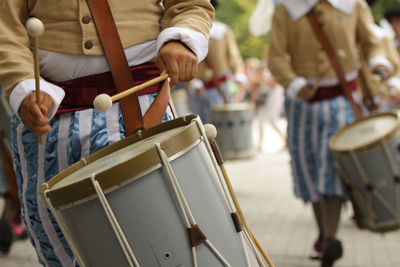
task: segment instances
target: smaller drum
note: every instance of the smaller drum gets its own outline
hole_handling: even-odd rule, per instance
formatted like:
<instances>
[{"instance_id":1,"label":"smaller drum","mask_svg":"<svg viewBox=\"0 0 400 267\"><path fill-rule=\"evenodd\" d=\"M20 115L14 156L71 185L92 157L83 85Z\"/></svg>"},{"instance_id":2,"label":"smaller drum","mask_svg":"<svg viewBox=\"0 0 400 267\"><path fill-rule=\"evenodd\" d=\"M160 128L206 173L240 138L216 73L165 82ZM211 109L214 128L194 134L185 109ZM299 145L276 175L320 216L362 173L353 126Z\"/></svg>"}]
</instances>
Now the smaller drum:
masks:
<instances>
[{"instance_id":1,"label":"smaller drum","mask_svg":"<svg viewBox=\"0 0 400 267\"><path fill-rule=\"evenodd\" d=\"M346 126L337 132L330 140L329 145L336 160L336 164L341 175L350 190L350 195L355 212L357 222L360 226L376 232L383 232L400 228L400 170L399 163L400 157L399 148L400 140L398 116L395 113L389 112L369 116L356 121Z\"/></svg>"},{"instance_id":2,"label":"smaller drum","mask_svg":"<svg viewBox=\"0 0 400 267\"><path fill-rule=\"evenodd\" d=\"M255 151L253 141L253 134L252 127L255 107L253 103L232 103L213 107L212 106L211 118L211 122L217 128L218 134L216 139L222 154L225 159L233 159L250 157L254 155Z\"/></svg>"},{"instance_id":3,"label":"smaller drum","mask_svg":"<svg viewBox=\"0 0 400 267\"><path fill-rule=\"evenodd\" d=\"M187 93L185 88L180 88L178 89L174 89L171 93L171 97L173 102L178 116L183 116L191 114L191 111L189 107L189 101Z\"/></svg>"}]
</instances>

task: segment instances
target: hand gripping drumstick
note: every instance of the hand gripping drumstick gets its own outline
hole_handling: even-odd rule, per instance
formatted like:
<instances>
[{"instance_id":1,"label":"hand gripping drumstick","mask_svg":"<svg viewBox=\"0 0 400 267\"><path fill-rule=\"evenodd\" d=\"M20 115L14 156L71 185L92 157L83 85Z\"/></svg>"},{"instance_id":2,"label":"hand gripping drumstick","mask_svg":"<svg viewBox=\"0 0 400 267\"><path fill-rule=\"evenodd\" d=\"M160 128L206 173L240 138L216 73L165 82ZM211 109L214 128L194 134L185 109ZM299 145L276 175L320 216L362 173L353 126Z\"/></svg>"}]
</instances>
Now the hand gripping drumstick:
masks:
<instances>
[{"instance_id":1,"label":"hand gripping drumstick","mask_svg":"<svg viewBox=\"0 0 400 267\"><path fill-rule=\"evenodd\" d=\"M224 166L222 157L215 139L217 135L217 131L214 125L210 124L203 125L204 126L207 137L208 138L218 164L221 170L226 184L235 206L239 214L245 228L261 253L267 263L270 267L274 267L274 265L266 253L263 249L261 245L257 240L254 235L247 223L236 196L232 186L229 179L228 175Z\"/></svg>"},{"instance_id":2,"label":"hand gripping drumstick","mask_svg":"<svg viewBox=\"0 0 400 267\"><path fill-rule=\"evenodd\" d=\"M163 81L169 77L169 75L167 74L163 74L158 77L126 90L111 97L109 95L105 94L101 94L97 96L94 100L93 104L95 109L101 112L104 112L111 108L113 102L120 100L120 99L143 89L160 82Z\"/></svg>"},{"instance_id":3,"label":"hand gripping drumstick","mask_svg":"<svg viewBox=\"0 0 400 267\"><path fill-rule=\"evenodd\" d=\"M33 52L34 56L34 68L35 82L36 102L39 107L40 105L40 73L39 66L38 45L38 37L44 34L44 26L42 22L38 19L36 18L31 18L26 21L26 28L29 35L33 38L33 42L34 50ZM43 136L39 136L39 143L43 145Z\"/></svg>"}]
</instances>

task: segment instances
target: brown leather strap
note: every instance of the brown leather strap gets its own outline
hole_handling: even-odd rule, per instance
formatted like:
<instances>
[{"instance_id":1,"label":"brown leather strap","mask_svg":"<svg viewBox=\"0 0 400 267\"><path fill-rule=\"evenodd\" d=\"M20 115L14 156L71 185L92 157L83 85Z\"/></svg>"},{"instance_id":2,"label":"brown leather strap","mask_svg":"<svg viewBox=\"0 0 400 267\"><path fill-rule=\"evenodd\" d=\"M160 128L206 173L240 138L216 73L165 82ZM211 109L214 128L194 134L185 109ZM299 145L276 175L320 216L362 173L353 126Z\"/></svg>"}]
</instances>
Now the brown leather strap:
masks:
<instances>
[{"instance_id":1,"label":"brown leather strap","mask_svg":"<svg viewBox=\"0 0 400 267\"><path fill-rule=\"evenodd\" d=\"M361 118L362 116L361 109L354 101L350 87L349 87L339 61L338 60L334 51L327 37L324 32L320 26L314 13L313 9L307 13L307 17L312 27L322 46L326 52L342 86L345 94L348 99L357 118Z\"/></svg>"},{"instance_id":2,"label":"brown leather strap","mask_svg":"<svg viewBox=\"0 0 400 267\"><path fill-rule=\"evenodd\" d=\"M133 86L133 80L118 32L109 6L107 0L87 0L97 28L103 47L106 56L109 64L116 87L118 92L121 92ZM120 100L121 108L123 115L126 133L127 136L131 135L139 129L143 129L144 125L139 102L136 92Z\"/></svg>"}]
</instances>

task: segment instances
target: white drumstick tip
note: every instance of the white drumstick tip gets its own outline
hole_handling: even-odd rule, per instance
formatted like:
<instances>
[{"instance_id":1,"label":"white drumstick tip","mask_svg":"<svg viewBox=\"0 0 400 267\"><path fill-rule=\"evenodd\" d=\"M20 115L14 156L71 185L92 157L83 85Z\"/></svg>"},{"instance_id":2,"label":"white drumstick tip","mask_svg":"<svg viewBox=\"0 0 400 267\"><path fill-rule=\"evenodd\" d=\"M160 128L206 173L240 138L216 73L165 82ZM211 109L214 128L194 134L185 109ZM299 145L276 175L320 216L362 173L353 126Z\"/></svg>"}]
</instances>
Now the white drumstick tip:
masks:
<instances>
[{"instance_id":1,"label":"white drumstick tip","mask_svg":"<svg viewBox=\"0 0 400 267\"><path fill-rule=\"evenodd\" d=\"M205 132L208 139L211 140L215 140L215 139L217 135L217 130L215 126L211 124L207 124L205 125L204 126Z\"/></svg>"},{"instance_id":2,"label":"white drumstick tip","mask_svg":"<svg viewBox=\"0 0 400 267\"><path fill-rule=\"evenodd\" d=\"M44 24L37 18L32 17L27 20L25 25L27 30L28 34L33 37L38 37L44 34Z\"/></svg>"},{"instance_id":3,"label":"white drumstick tip","mask_svg":"<svg viewBox=\"0 0 400 267\"><path fill-rule=\"evenodd\" d=\"M101 112L104 112L111 108L112 104L112 100L110 96L106 94L101 94L95 97L93 104L95 109Z\"/></svg>"}]
</instances>

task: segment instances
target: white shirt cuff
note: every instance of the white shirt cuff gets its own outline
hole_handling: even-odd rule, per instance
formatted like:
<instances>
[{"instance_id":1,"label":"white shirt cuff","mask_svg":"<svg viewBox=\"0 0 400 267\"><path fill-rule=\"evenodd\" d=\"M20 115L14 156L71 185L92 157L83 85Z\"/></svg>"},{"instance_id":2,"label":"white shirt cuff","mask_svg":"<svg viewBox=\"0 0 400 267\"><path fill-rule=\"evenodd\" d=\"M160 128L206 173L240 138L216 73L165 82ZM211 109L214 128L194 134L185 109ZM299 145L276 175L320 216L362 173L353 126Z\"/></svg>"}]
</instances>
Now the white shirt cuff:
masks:
<instances>
[{"instance_id":1,"label":"white shirt cuff","mask_svg":"<svg viewBox=\"0 0 400 267\"><path fill-rule=\"evenodd\" d=\"M235 73L233 79L234 77L234 81L238 83L244 83L248 81L248 79L247 77L244 73L238 72L239 73Z\"/></svg>"},{"instance_id":2,"label":"white shirt cuff","mask_svg":"<svg viewBox=\"0 0 400 267\"><path fill-rule=\"evenodd\" d=\"M199 63L205 58L208 52L208 41L206 37L202 34L198 32L184 28L178 27L171 27L163 30L159 35L157 41L157 53L165 43L171 40L178 40L186 44L195 54Z\"/></svg>"},{"instance_id":3,"label":"white shirt cuff","mask_svg":"<svg viewBox=\"0 0 400 267\"><path fill-rule=\"evenodd\" d=\"M286 93L287 97L293 100L298 99L299 99L297 96L298 92L306 85L307 85L307 81L305 78L301 77L297 77L291 82L287 88Z\"/></svg>"},{"instance_id":4,"label":"white shirt cuff","mask_svg":"<svg viewBox=\"0 0 400 267\"><path fill-rule=\"evenodd\" d=\"M377 66L382 65L388 67L390 72L389 75L390 75L393 73L394 69L393 65L384 57L382 56L378 56L371 58L369 61L369 66L371 70L374 70Z\"/></svg>"},{"instance_id":5,"label":"white shirt cuff","mask_svg":"<svg viewBox=\"0 0 400 267\"><path fill-rule=\"evenodd\" d=\"M10 96L10 103L11 107L15 114L19 117L18 113L21 105L25 98L30 94L35 91L35 79L28 79L21 82L15 87ZM50 119L54 116L65 95L65 93L63 89L55 85L43 80L40 80L40 90L48 94L53 100L53 107L51 108L46 116Z\"/></svg>"},{"instance_id":6,"label":"white shirt cuff","mask_svg":"<svg viewBox=\"0 0 400 267\"><path fill-rule=\"evenodd\" d=\"M392 87L396 88L397 91L400 92L400 79L396 77L390 77L392 78L388 79L387 83L386 83L388 87Z\"/></svg>"}]
</instances>

